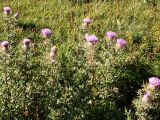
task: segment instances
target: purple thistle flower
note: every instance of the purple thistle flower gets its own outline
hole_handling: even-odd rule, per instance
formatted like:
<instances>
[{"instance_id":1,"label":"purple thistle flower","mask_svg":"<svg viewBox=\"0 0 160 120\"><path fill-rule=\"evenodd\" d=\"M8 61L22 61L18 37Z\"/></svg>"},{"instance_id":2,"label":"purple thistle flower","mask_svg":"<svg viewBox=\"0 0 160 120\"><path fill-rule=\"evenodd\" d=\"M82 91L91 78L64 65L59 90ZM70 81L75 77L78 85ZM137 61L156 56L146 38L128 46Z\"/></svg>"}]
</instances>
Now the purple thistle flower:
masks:
<instances>
[{"instance_id":1,"label":"purple thistle flower","mask_svg":"<svg viewBox=\"0 0 160 120\"><path fill-rule=\"evenodd\" d=\"M125 48L123 47L127 46L128 42L127 44L127 41L123 40L125 39L120 38L118 39L117 40L117 47L120 48Z\"/></svg>"},{"instance_id":2,"label":"purple thistle flower","mask_svg":"<svg viewBox=\"0 0 160 120\"><path fill-rule=\"evenodd\" d=\"M149 78L149 84L153 85L155 87L160 88L160 79L156 77L153 77Z\"/></svg>"},{"instance_id":3,"label":"purple thistle flower","mask_svg":"<svg viewBox=\"0 0 160 120\"><path fill-rule=\"evenodd\" d=\"M94 35L90 35L86 34L85 37L86 41L91 43L94 44L98 42L98 38Z\"/></svg>"},{"instance_id":4,"label":"purple thistle flower","mask_svg":"<svg viewBox=\"0 0 160 120\"><path fill-rule=\"evenodd\" d=\"M106 33L106 37L112 40L116 38L116 33L111 31L109 31Z\"/></svg>"},{"instance_id":5,"label":"purple thistle flower","mask_svg":"<svg viewBox=\"0 0 160 120\"><path fill-rule=\"evenodd\" d=\"M3 41L2 43L1 41L2 50L6 53L8 53L9 45L10 45L8 41Z\"/></svg>"},{"instance_id":6,"label":"purple thistle flower","mask_svg":"<svg viewBox=\"0 0 160 120\"><path fill-rule=\"evenodd\" d=\"M84 18L83 20L84 24L88 25L93 21L89 18Z\"/></svg>"},{"instance_id":7,"label":"purple thistle flower","mask_svg":"<svg viewBox=\"0 0 160 120\"><path fill-rule=\"evenodd\" d=\"M31 40L26 38L23 40L23 44L27 46L31 43Z\"/></svg>"},{"instance_id":8,"label":"purple thistle flower","mask_svg":"<svg viewBox=\"0 0 160 120\"><path fill-rule=\"evenodd\" d=\"M1 41L1 46L5 48L8 48L9 44L9 42L7 41L3 41L2 43Z\"/></svg>"},{"instance_id":9,"label":"purple thistle flower","mask_svg":"<svg viewBox=\"0 0 160 120\"><path fill-rule=\"evenodd\" d=\"M11 14L11 10L12 11L10 7L5 7L3 8L4 12L5 15Z\"/></svg>"},{"instance_id":10,"label":"purple thistle flower","mask_svg":"<svg viewBox=\"0 0 160 120\"><path fill-rule=\"evenodd\" d=\"M149 91L148 90L144 96L143 95L142 102L144 103L148 103L150 101L151 97L151 92Z\"/></svg>"},{"instance_id":11,"label":"purple thistle flower","mask_svg":"<svg viewBox=\"0 0 160 120\"><path fill-rule=\"evenodd\" d=\"M51 37L52 33L52 31L50 29L46 28L41 31L44 38L48 38Z\"/></svg>"}]
</instances>

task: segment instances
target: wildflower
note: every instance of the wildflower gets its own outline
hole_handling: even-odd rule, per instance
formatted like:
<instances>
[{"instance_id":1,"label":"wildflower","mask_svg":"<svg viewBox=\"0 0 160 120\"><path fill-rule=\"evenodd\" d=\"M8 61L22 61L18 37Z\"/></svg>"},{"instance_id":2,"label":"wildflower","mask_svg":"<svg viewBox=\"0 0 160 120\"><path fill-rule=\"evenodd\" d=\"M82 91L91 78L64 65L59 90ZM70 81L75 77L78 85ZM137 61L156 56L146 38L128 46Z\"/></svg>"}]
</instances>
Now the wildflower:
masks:
<instances>
[{"instance_id":1,"label":"wildflower","mask_svg":"<svg viewBox=\"0 0 160 120\"><path fill-rule=\"evenodd\" d=\"M3 41L2 43L1 41L1 46L3 51L6 53L8 52L9 46L10 45L8 41Z\"/></svg>"},{"instance_id":2,"label":"wildflower","mask_svg":"<svg viewBox=\"0 0 160 120\"><path fill-rule=\"evenodd\" d=\"M98 38L94 35L90 35L86 34L85 37L86 41L93 44L93 45L97 43L98 42Z\"/></svg>"},{"instance_id":3,"label":"wildflower","mask_svg":"<svg viewBox=\"0 0 160 120\"><path fill-rule=\"evenodd\" d=\"M151 92L149 91L148 90L144 96L143 95L142 102L144 103L148 103L151 99Z\"/></svg>"},{"instance_id":4,"label":"wildflower","mask_svg":"<svg viewBox=\"0 0 160 120\"><path fill-rule=\"evenodd\" d=\"M26 38L23 40L23 46L22 47L25 52L29 50L30 48L30 46L31 40Z\"/></svg>"},{"instance_id":5,"label":"wildflower","mask_svg":"<svg viewBox=\"0 0 160 120\"><path fill-rule=\"evenodd\" d=\"M88 25L93 21L89 18L84 18L83 20L84 24Z\"/></svg>"},{"instance_id":6,"label":"wildflower","mask_svg":"<svg viewBox=\"0 0 160 120\"><path fill-rule=\"evenodd\" d=\"M10 7L4 7L3 11L4 9L4 14L6 15L11 14L12 11Z\"/></svg>"},{"instance_id":7,"label":"wildflower","mask_svg":"<svg viewBox=\"0 0 160 120\"><path fill-rule=\"evenodd\" d=\"M156 77L153 77L149 78L149 84L153 85L155 87L160 88L160 79Z\"/></svg>"},{"instance_id":8,"label":"wildflower","mask_svg":"<svg viewBox=\"0 0 160 120\"><path fill-rule=\"evenodd\" d=\"M119 38L121 39L117 39L116 47L117 49L121 49L125 47L126 45L127 47L127 41L123 40L125 39Z\"/></svg>"},{"instance_id":9,"label":"wildflower","mask_svg":"<svg viewBox=\"0 0 160 120\"><path fill-rule=\"evenodd\" d=\"M116 33L111 31L109 31L106 33L106 37L111 40L115 39L116 37Z\"/></svg>"},{"instance_id":10,"label":"wildflower","mask_svg":"<svg viewBox=\"0 0 160 120\"><path fill-rule=\"evenodd\" d=\"M19 12L17 12L14 14L14 18L17 19L19 18Z\"/></svg>"},{"instance_id":11,"label":"wildflower","mask_svg":"<svg viewBox=\"0 0 160 120\"><path fill-rule=\"evenodd\" d=\"M82 26L83 30L86 30L89 26L92 21L91 19L87 17L88 18L84 18L83 21L83 25Z\"/></svg>"},{"instance_id":12,"label":"wildflower","mask_svg":"<svg viewBox=\"0 0 160 120\"><path fill-rule=\"evenodd\" d=\"M41 31L44 38L48 38L51 37L52 33L52 31L50 29L46 28L45 29L41 29L43 30Z\"/></svg>"},{"instance_id":13,"label":"wildflower","mask_svg":"<svg viewBox=\"0 0 160 120\"><path fill-rule=\"evenodd\" d=\"M55 57L56 59L58 49L56 48L58 47L54 46L51 48L50 54L50 58L52 62L55 62Z\"/></svg>"}]
</instances>

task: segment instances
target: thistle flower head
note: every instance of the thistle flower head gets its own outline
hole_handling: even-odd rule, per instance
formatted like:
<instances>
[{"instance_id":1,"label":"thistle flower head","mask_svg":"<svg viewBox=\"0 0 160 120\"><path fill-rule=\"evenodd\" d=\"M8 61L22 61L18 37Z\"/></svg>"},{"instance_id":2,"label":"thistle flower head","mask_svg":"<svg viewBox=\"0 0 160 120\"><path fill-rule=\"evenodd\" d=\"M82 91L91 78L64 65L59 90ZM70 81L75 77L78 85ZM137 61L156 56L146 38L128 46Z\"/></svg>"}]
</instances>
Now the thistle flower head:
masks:
<instances>
[{"instance_id":1,"label":"thistle flower head","mask_svg":"<svg viewBox=\"0 0 160 120\"><path fill-rule=\"evenodd\" d=\"M148 90L144 96L143 95L142 102L144 103L148 103L150 101L151 97L151 92L149 91Z\"/></svg>"},{"instance_id":2,"label":"thistle flower head","mask_svg":"<svg viewBox=\"0 0 160 120\"><path fill-rule=\"evenodd\" d=\"M153 85L155 87L160 88L160 79L156 77L153 77L149 78L149 84Z\"/></svg>"},{"instance_id":3,"label":"thistle flower head","mask_svg":"<svg viewBox=\"0 0 160 120\"><path fill-rule=\"evenodd\" d=\"M8 48L9 44L9 42L7 41L3 41L2 43L1 41L1 46L5 48Z\"/></svg>"},{"instance_id":4,"label":"thistle flower head","mask_svg":"<svg viewBox=\"0 0 160 120\"><path fill-rule=\"evenodd\" d=\"M43 30L41 31L44 38L48 38L51 37L52 33L52 31L50 29L46 28L45 29L41 29Z\"/></svg>"},{"instance_id":5,"label":"thistle flower head","mask_svg":"<svg viewBox=\"0 0 160 120\"><path fill-rule=\"evenodd\" d=\"M5 16L6 15L11 14L12 11L10 7L4 7L3 9L4 11Z\"/></svg>"},{"instance_id":6,"label":"thistle flower head","mask_svg":"<svg viewBox=\"0 0 160 120\"><path fill-rule=\"evenodd\" d=\"M127 44L127 41L123 40L125 39L120 38L118 39L117 40L117 44L116 42L118 50L120 48L125 48L123 47L127 46L128 42Z\"/></svg>"},{"instance_id":7,"label":"thistle flower head","mask_svg":"<svg viewBox=\"0 0 160 120\"><path fill-rule=\"evenodd\" d=\"M86 34L85 37L86 41L92 43L92 44L96 44L98 42L98 38L94 35L90 35Z\"/></svg>"},{"instance_id":8,"label":"thistle flower head","mask_svg":"<svg viewBox=\"0 0 160 120\"><path fill-rule=\"evenodd\" d=\"M111 40L115 39L116 37L116 33L111 31L109 31L106 33L106 37Z\"/></svg>"},{"instance_id":9,"label":"thistle flower head","mask_svg":"<svg viewBox=\"0 0 160 120\"><path fill-rule=\"evenodd\" d=\"M88 25L93 21L88 17L83 19L84 24Z\"/></svg>"}]
</instances>

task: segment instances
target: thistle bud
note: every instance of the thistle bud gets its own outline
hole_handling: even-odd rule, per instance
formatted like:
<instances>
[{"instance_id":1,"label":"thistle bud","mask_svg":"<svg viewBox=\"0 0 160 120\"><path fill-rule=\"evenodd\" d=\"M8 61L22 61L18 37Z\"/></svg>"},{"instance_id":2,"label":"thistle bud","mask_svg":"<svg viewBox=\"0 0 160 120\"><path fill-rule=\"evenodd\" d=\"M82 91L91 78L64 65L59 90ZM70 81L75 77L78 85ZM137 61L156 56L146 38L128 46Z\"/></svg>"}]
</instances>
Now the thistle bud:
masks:
<instances>
[{"instance_id":1,"label":"thistle bud","mask_svg":"<svg viewBox=\"0 0 160 120\"><path fill-rule=\"evenodd\" d=\"M19 12L17 12L14 14L14 18L17 19L19 18Z\"/></svg>"},{"instance_id":2,"label":"thistle bud","mask_svg":"<svg viewBox=\"0 0 160 120\"><path fill-rule=\"evenodd\" d=\"M9 45L10 45L8 41L4 41L0 43L2 44L1 45L3 52L8 53L9 49Z\"/></svg>"},{"instance_id":3,"label":"thistle bud","mask_svg":"<svg viewBox=\"0 0 160 120\"><path fill-rule=\"evenodd\" d=\"M88 17L83 19L84 24L88 25L93 21Z\"/></svg>"},{"instance_id":4,"label":"thistle bud","mask_svg":"<svg viewBox=\"0 0 160 120\"><path fill-rule=\"evenodd\" d=\"M85 18L83 20L83 27L82 25L83 29L87 29L92 21L89 17Z\"/></svg>"},{"instance_id":5,"label":"thistle bud","mask_svg":"<svg viewBox=\"0 0 160 120\"><path fill-rule=\"evenodd\" d=\"M31 40L26 38L23 40L23 46L22 47L25 53L26 52L30 49Z\"/></svg>"},{"instance_id":6,"label":"thistle bud","mask_svg":"<svg viewBox=\"0 0 160 120\"><path fill-rule=\"evenodd\" d=\"M55 57L56 59L58 49L56 48L58 47L54 46L51 48L50 54L50 58L52 62L55 62Z\"/></svg>"}]
</instances>

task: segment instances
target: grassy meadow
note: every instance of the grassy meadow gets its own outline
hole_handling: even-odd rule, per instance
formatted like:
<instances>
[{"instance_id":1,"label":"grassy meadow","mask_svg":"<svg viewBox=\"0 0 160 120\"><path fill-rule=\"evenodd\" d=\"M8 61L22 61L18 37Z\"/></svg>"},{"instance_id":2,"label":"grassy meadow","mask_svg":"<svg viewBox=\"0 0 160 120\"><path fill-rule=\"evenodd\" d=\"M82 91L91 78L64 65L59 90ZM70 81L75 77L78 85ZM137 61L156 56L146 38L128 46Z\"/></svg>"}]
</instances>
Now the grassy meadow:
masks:
<instances>
[{"instance_id":1,"label":"grassy meadow","mask_svg":"<svg viewBox=\"0 0 160 120\"><path fill-rule=\"evenodd\" d=\"M0 59L0 119L3 120L90 120L88 119L97 120L160 120L160 89L156 88L160 83L155 87L150 88L148 79L152 77L160 77L160 0L71 0L0 0L0 7L1 11L0 16L0 42L7 41L10 43L7 54L3 51L3 47L1 44ZM108 40L106 37L106 31L114 31L117 35L116 39L121 38L127 41L127 46L123 49L116 49L116 40ZM98 37L98 41L95 46L90 46L86 44L85 36L87 32L90 35L94 35ZM50 28L53 32L52 36L48 39L42 37L41 30L45 28ZM31 40L30 49L26 52L23 51L23 39L27 38ZM89 17L92 21L87 30L83 30L83 18ZM57 52L54 62L50 60L50 51L53 46L56 46ZM2 9L6 6L11 7L12 13L6 17ZM143 97L149 90L150 96L147 102L143 102ZM19 18L15 20L12 16L19 11ZM43 43L46 39L50 42L47 44Z\"/></svg>"}]
</instances>

